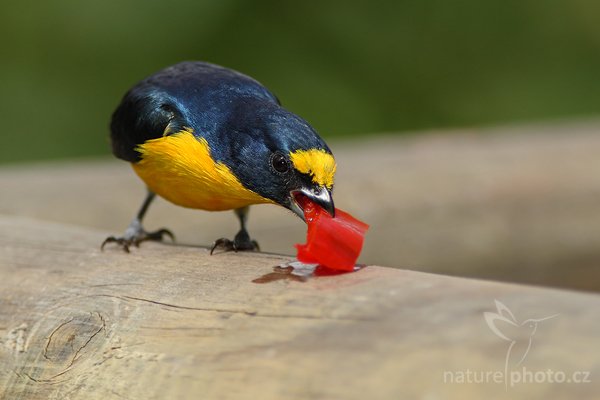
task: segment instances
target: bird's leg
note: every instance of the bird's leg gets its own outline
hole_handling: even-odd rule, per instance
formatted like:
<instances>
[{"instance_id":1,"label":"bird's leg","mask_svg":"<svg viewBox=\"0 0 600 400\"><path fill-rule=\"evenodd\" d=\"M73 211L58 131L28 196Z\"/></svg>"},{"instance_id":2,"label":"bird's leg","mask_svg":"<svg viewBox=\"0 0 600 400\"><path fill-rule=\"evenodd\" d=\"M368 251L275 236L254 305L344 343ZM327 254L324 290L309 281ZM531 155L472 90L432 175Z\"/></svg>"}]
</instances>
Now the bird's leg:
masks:
<instances>
[{"instance_id":1,"label":"bird's leg","mask_svg":"<svg viewBox=\"0 0 600 400\"><path fill-rule=\"evenodd\" d=\"M120 237L111 236L105 239L101 246L102 251L106 243L115 243L122 247L128 253L131 245L138 247L141 242L149 240L158 241L162 241L165 236L169 236L174 242L174 235L168 230L163 228L153 232L147 232L143 229L142 220L149 206L156 196L154 192L148 190L148 193L140 209L125 231L124 235Z\"/></svg>"},{"instance_id":2,"label":"bird's leg","mask_svg":"<svg viewBox=\"0 0 600 400\"><path fill-rule=\"evenodd\" d=\"M260 250L258 243L250 238L246 228L246 223L248 216L249 211L249 207L248 206L234 210L236 215L237 215L240 222L240 231L236 235L233 242L234 246L234 250L239 250L243 251L248 250L252 251L256 250Z\"/></svg>"},{"instance_id":3,"label":"bird's leg","mask_svg":"<svg viewBox=\"0 0 600 400\"><path fill-rule=\"evenodd\" d=\"M211 250L211 256L216 248L220 248L226 251L259 251L260 249L258 243L254 240L251 239L246 229L246 223L249 210L248 206L235 209L235 213L238 217L241 226L240 230L235 236L233 241L223 238L216 240Z\"/></svg>"}]
</instances>

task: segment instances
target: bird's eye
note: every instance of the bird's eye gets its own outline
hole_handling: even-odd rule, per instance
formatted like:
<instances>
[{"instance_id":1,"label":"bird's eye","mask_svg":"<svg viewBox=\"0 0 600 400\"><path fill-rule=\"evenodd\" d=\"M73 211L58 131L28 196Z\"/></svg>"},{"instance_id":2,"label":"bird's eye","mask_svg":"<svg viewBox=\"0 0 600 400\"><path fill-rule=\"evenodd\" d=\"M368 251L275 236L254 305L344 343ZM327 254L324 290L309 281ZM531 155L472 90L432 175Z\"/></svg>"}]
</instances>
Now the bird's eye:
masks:
<instances>
[{"instance_id":1,"label":"bird's eye","mask_svg":"<svg viewBox=\"0 0 600 400\"><path fill-rule=\"evenodd\" d=\"M288 163L283 154L279 153L274 153L271 159L272 168L273 167L277 172L282 173L284 173L288 171L289 167Z\"/></svg>"}]
</instances>

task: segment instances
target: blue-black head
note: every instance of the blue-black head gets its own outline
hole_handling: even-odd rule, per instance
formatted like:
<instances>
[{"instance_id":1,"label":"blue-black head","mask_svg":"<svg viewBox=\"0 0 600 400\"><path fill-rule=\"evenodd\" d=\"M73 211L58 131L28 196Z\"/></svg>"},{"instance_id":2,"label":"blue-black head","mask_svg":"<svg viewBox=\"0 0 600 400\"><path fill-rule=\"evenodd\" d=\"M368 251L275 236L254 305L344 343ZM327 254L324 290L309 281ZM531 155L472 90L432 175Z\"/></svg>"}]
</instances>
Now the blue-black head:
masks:
<instances>
[{"instance_id":1,"label":"blue-black head","mask_svg":"<svg viewBox=\"0 0 600 400\"><path fill-rule=\"evenodd\" d=\"M219 139L219 143L229 143L221 154L222 161L230 168L244 186L258 194L288 208L304 219L302 197L306 197L318 204L334 216L335 210L332 195L336 163L329 147L317 133L305 120L275 103L249 97L242 97L235 100L230 116L217 135L221 139L230 137L231 141Z\"/></svg>"}]
</instances>

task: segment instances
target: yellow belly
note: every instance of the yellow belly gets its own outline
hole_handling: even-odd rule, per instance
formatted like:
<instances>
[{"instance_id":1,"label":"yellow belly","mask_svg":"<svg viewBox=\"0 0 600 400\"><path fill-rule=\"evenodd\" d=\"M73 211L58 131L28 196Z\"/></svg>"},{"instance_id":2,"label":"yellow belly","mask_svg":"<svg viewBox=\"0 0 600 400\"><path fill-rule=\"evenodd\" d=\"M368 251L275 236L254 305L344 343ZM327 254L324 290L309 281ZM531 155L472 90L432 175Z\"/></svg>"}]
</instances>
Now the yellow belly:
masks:
<instances>
[{"instance_id":1,"label":"yellow belly","mask_svg":"<svg viewBox=\"0 0 600 400\"><path fill-rule=\"evenodd\" d=\"M132 164L134 170L137 174L153 192L173 203L185 207L214 211L218 211L238 208L253 204L273 202L244 187L227 166L221 163L215 162L211 156L208 144L204 138L197 139L190 131L185 130L175 134L147 141L136 149L141 153L142 158L139 162Z\"/></svg>"}]
</instances>

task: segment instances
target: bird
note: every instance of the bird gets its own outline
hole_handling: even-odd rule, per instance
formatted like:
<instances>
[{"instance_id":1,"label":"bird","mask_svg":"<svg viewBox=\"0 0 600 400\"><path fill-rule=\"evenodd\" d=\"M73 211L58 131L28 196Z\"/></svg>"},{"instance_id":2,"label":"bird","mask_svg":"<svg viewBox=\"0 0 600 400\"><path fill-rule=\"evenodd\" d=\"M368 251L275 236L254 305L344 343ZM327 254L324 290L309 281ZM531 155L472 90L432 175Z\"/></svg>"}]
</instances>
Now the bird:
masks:
<instances>
[{"instance_id":1,"label":"bird","mask_svg":"<svg viewBox=\"0 0 600 400\"><path fill-rule=\"evenodd\" d=\"M258 243L249 236L247 228L249 206L256 204L273 204L286 208L304 220L303 205L308 198L335 217L335 208L332 195L337 164L330 148L307 121L283 107L277 97L257 80L232 69L201 61L184 61L161 70L135 84L124 96L112 115L110 130L112 152L118 158L129 162L137 175L147 187L147 193L137 213L122 236L110 236L101 244L115 243L128 253L130 248L148 240L161 241L166 237L175 238L171 231L164 228L151 232L145 231L142 221L149 207L157 195L178 206L209 211L234 210L241 227L233 239L219 238L213 243L211 254L218 248L224 251L249 251L260 250Z\"/></svg>"}]
</instances>

